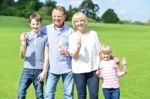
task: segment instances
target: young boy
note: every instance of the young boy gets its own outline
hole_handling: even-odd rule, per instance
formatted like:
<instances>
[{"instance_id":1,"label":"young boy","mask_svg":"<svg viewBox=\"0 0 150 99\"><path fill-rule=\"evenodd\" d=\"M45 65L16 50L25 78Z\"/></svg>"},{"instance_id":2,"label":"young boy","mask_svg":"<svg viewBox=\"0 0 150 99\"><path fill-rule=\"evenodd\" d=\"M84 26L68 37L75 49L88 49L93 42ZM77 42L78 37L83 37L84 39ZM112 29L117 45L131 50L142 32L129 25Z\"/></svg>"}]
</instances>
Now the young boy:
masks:
<instances>
[{"instance_id":1,"label":"young boy","mask_svg":"<svg viewBox=\"0 0 150 99\"><path fill-rule=\"evenodd\" d=\"M32 82L35 90L36 95L36 99L44 99L43 94L43 82L47 72L48 68L48 45L47 38L46 34L44 34L40 32L40 28L42 20L41 16L37 14L34 14L29 17L29 24L31 28L31 31L24 34L25 37L21 37L21 47L20 54L21 58L24 58L24 68L22 73L18 90L18 99L25 99L26 95L26 92L29 86L30 86ZM21 36L23 36L22 34Z\"/></svg>"}]
</instances>

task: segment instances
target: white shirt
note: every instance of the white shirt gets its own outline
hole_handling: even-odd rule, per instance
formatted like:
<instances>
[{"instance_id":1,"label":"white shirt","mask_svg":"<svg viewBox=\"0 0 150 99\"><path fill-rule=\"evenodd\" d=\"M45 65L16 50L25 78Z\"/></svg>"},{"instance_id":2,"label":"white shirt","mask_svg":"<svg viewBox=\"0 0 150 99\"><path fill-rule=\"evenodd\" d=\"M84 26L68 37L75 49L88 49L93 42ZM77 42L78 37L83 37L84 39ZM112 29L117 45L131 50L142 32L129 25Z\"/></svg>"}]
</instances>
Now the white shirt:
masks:
<instances>
[{"instance_id":1,"label":"white shirt","mask_svg":"<svg viewBox=\"0 0 150 99\"><path fill-rule=\"evenodd\" d=\"M99 57L100 45L98 37L96 32L94 31L89 31L89 33L81 35L81 48L79 53L79 57L76 59L72 58L72 69L73 73L87 73L93 71L97 69L99 65L99 60L100 62ZM76 50L76 40L79 36L77 35L80 35L76 32L72 34L69 38L69 51L70 53L74 51L75 48Z\"/></svg>"}]
</instances>

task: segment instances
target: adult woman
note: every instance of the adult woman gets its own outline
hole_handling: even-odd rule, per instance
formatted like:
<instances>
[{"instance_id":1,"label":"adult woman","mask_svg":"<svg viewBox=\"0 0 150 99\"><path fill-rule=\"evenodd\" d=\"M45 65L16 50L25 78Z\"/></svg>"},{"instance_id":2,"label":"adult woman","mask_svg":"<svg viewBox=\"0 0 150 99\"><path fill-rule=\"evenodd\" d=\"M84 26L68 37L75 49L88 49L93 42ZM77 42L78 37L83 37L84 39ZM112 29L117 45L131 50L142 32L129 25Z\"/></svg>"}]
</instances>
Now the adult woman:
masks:
<instances>
[{"instance_id":1,"label":"adult woman","mask_svg":"<svg viewBox=\"0 0 150 99\"><path fill-rule=\"evenodd\" d=\"M73 26L76 30L76 32L72 34L69 38L69 50L70 54L72 57L72 66L73 76L77 90L78 95L78 99L86 99L86 86L88 86L90 99L98 99L99 81L99 80L95 73L98 67L99 63L99 53L100 45L98 37L96 32L87 28L87 18L82 12L78 12L74 14L72 18L72 24Z\"/></svg>"}]
</instances>

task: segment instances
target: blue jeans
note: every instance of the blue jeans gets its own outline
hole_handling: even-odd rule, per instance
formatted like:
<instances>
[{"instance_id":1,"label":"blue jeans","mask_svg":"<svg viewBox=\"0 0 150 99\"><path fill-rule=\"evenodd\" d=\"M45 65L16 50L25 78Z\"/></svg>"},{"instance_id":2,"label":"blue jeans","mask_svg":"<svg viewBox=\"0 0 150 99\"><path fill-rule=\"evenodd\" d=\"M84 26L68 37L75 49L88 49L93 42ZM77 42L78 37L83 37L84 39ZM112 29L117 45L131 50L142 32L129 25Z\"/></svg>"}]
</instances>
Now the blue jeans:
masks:
<instances>
[{"instance_id":1,"label":"blue jeans","mask_svg":"<svg viewBox=\"0 0 150 99\"><path fill-rule=\"evenodd\" d=\"M33 81L33 85L35 90L36 95L36 99L44 99L43 94L43 83L44 85L43 81L39 81L38 78L39 75L42 71L42 69L30 69L24 68L23 72L22 73L19 85L18 92L18 98L16 99L25 99L26 97L26 92L29 87Z\"/></svg>"},{"instance_id":2,"label":"blue jeans","mask_svg":"<svg viewBox=\"0 0 150 99\"><path fill-rule=\"evenodd\" d=\"M107 88L103 88L103 92L105 99L120 99L120 89L118 88L114 89L114 88L109 89Z\"/></svg>"},{"instance_id":3,"label":"blue jeans","mask_svg":"<svg viewBox=\"0 0 150 99\"><path fill-rule=\"evenodd\" d=\"M62 74L57 75L57 74L48 73L45 87L45 94L44 99L56 99L54 98L55 96L55 95L57 84L60 78L61 77L62 77L62 81L64 90L64 99L73 99L73 87L74 83L72 75L72 72L64 74Z\"/></svg>"},{"instance_id":4,"label":"blue jeans","mask_svg":"<svg viewBox=\"0 0 150 99\"><path fill-rule=\"evenodd\" d=\"M99 80L97 76L96 75L95 71L87 73L76 74L73 74L74 79L75 83L77 89L78 99L86 99L87 94L86 90L86 86L88 86L89 93L90 99L98 99L99 84Z\"/></svg>"}]
</instances>

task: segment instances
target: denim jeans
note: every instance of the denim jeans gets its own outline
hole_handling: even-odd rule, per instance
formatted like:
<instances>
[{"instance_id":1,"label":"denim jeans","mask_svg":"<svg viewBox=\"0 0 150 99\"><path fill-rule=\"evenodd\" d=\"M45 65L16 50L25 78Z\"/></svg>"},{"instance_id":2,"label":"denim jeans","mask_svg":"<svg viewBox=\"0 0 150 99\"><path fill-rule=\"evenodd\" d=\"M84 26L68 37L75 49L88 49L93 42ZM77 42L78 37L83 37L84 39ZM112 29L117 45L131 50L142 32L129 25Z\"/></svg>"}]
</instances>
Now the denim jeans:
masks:
<instances>
[{"instance_id":1,"label":"denim jeans","mask_svg":"<svg viewBox=\"0 0 150 99\"><path fill-rule=\"evenodd\" d=\"M114 88L109 89L107 88L103 88L103 92L105 99L120 99L120 89L118 88L114 89Z\"/></svg>"},{"instance_id":2,"label":"denim jeans","mask_svg":"<svg viewBox=\"0 0 150 99\"><path fill-rule=\"evenodd\" d=\"M60 78L61 77L62 77L62 81L64 90L64 99L73 99L73 87L74 83L72 75L72 72L69 73L57 75L57 74L48 73L45 87L45 94L44 99L56 99L54 98L55 96L55 95L57 84Z\"/></svg>"},{"instance_id":3,"label":"denim jeans","mask_svg":"<svg viewBox=\"0 0 150 99\"><path fill-rule=\"evenodd\" d=\"M29 87L33 81L33 85L35 90L36 95L36 99L44 99L43 94L43 83L44 85L43 81L39 81L38 78L39 75L42 71L42 69L30 69L24 68L23 72L22 73L19 85L18 92L18 98L16 99L25 99L26 97L26 92Z\"/></svg>"},{"instance_id":4,"label":"denim jeans","mask_svg":"<svg viewBox=\"0 0 150 99\"><path fill-rule=\"evenodd\" d=\"M73 74L74 79L75 83L77 89L78 99L86 99L87 94L86 90L86 86L88 86L89 93L90 99L98 99L99 84L99 80L97 76L96 75L95 71L87 73L76 74Z\"/></svg>"}]
</instances>

